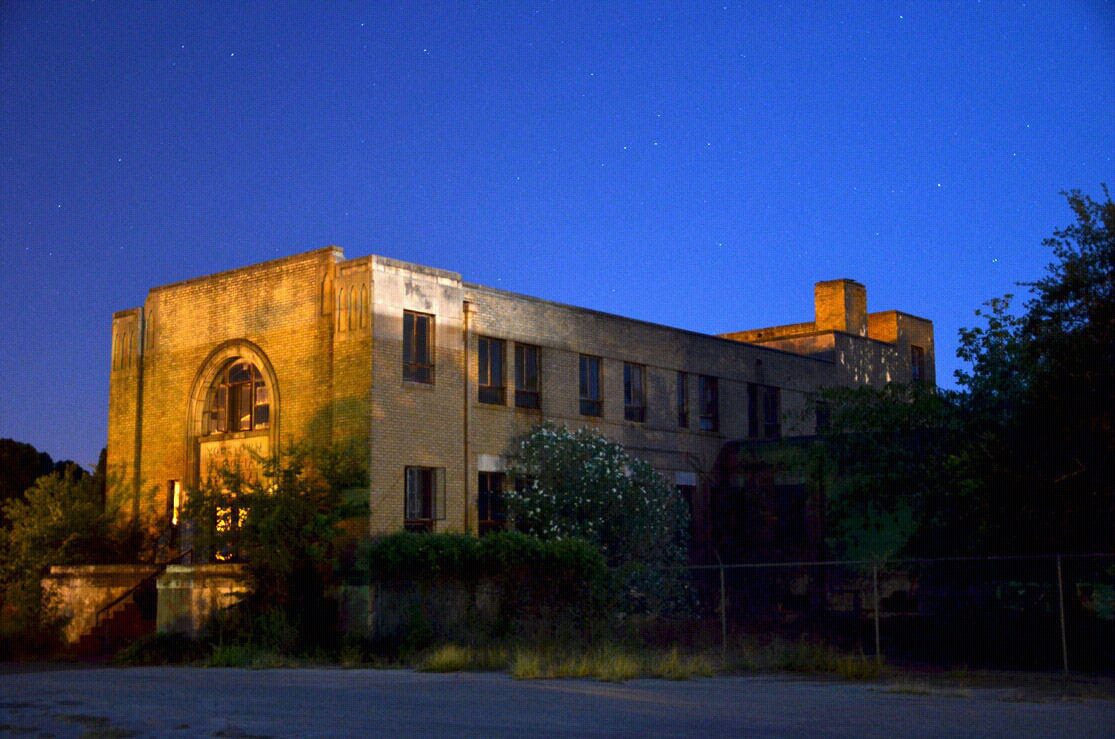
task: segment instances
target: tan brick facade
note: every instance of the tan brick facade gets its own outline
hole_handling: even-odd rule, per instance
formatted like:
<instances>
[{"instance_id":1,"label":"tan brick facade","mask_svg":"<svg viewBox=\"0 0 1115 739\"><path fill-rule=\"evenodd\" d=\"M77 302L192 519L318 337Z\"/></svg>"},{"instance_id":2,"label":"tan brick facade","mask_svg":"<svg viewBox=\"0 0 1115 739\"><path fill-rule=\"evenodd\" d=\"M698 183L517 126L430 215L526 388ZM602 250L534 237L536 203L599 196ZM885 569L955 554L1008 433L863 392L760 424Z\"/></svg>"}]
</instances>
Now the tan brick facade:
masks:
<instances>
[{"instance_id":1,"label":"tan brick facade","mask_svg":"<svg viewBox=\"0 0 1115 739\"><path fill-rule=\"evenodd\" d=\"M933 379L932 323L897 311L866 314L866 290L849 280L817 284L817 318L812 322L714 337L546 301L463 282L459 274L374 256L345 260L340 248L330 247L253 266L152 289L144 306L114 314L108 450L113 500L125 516L138 516L156 531L168 524L172 480L186 486L196 482L208 456L221 448L249 445L264 451L290 440L354 443L367 450L371 533L398 531L405 519L405 469L409 466L439 469L445 492L444 515L433 524L439 530L476 531L478 472L496 470L509 442L543 420L576 427L595 426L680 484L704 484L724 441L763 433L758 388L775 388L775 429L787 436L814 433L815 392L827 386L910 380L912 345L924 351L926 382ZM219 373L238 359L253 363L269 393L270 417L266 428L213 432L206 414ZM432 317L432 383L404 379L404 313ZM503 404L479 401L478 357L480 336L504 341ZM515 347L520 343L539 347L540 409L517 408L515 400ZM582 354L600 357L600 417L580 414L579 363ZM624 420L624 363L633 363L645 379L645 420ZM717 430L701 431L700 376L717 378ZM680 428L676 398L679 371L687 373L688 428Z\"/></svg>"}]
</instances>

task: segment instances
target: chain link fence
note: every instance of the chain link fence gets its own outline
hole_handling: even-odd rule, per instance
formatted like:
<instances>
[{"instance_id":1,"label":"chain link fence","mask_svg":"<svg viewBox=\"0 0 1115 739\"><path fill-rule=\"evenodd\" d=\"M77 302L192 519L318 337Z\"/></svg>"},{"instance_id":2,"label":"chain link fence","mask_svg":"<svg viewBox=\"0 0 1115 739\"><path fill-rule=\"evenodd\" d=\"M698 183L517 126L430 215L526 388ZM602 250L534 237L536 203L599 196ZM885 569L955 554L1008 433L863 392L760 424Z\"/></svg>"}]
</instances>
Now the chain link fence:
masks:
<instances>
[{"instance_id":1,"label":"chain link fence","mask_svg":"<svg viewBox=\"0 0 1115 739\"><path fill-rule=\"evenodd\" d=\"M688 568L699 611L707 629L718 631L724 645L737 638L813 640L898 664L993 669L1108 671L1115 669L1115 554L1033 556L808 562L698 565Z\"/></svg>"}]
</instances>

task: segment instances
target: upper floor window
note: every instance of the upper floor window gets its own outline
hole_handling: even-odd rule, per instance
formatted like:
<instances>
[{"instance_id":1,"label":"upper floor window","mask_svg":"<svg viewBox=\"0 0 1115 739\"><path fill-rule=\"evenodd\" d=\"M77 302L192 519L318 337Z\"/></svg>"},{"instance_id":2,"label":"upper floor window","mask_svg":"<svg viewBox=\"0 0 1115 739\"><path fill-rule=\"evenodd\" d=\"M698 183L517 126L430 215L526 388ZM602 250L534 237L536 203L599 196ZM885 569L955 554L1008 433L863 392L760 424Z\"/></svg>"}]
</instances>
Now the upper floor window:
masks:
<instances>
[{"instance_id":1,"label":"upper floor window","mask_svg":"<svg viewBox=\"0 0 1115 739\"><path fill-rule=\"evenodd\" d=\"M686 372L678 371L676 381L676 400L677 422L678 427L683 428L688 428L689 422L688 389L688 376Z\"/></svg>"},{"instance_id":2,"label":"upper floor window","mask_svg":"<svg viewBox=\"0 0 1115 739\"><path fill-rule=\"evenodd\" d=\"M718 378L709 376L701 375L699 379L700 409L699 427L701 431L718 431L719 423Z\"/></svg>"},{"instance_id":3,"label":"upper floor window","mask_svg":"<svg viewBox=\"0 0 1115 739\"><path fill-rule=\"evenodd\" d=\"M602 405L600 387L600 358L594 356L580 355L579 378L580 414L588 416L602 416Z\"/></svg>"},{"instance_id":4,"label":"upper floor window","mask_svg":"<svg viewBox=\"0 0 1115 739\"><path fill-rule=\"evenodd\" d=\"M527 344L515 343L515 405L521 408L540 409L539 347Z\"/></svg>"},{"instance_id":5,"label":"upper floor window","mask_svg":"<svg viewBox=\"0 0 1115 739\"><path fill-rule=\"evenodd\" d=\"M925 351L923 347L912 345L910 346L911 356L911 382L925 382L926 372Z\"/></svg>"},{"instance_id":6,"label":"upper floor window","mask_svg":"<svg viewBox=\"0 0 1115 739\"><path fill-rule=\"evenodd\" d=\"M749 383L748 388L748 434L750 438L781 439L781 423L780 388L773 386Z\"/></svg>"},{"instance_id":7,"label":"upper floor window","mask_svg":"<svg viewBox=\"0 0 1115 739\"><path fill-rule=\"evenodd\" d=\"M237 359L225 366L218 374L209 391L205 409L206 430L208 434L264 429L269 427L271 415L271 400L270 391L260 372L253 363Z\"/></svg>"},{"instance_id":8,"label":"upper floor window","mask_svg":"<svg viewBox=\"0 0 1115 739\"><path fill-rule=\"evenodd\" d=\"M504 360L505 354L505 342L500 339L485 337L480 337L478 344L479 384L479 402L502 405L505 401Z\"/></svg>"},{"instance_id":9,"label":"upper floor window","mask_svg":"<svg viewBox=\"0 0 1115 739\"><path fill-rule=\"evenodd\" d=\"M645 366L640 364L624 363L624 414L626 420L645 422Z\"/></svg>"},{"instance_id":10,"label":"upper floor window","mask_svg":"<svg viewBox=\"0 0 1115 739\"><path fill-rule=\"evenodd\" d=\"M408 311L404 311L403 330L403 379L412 381L432 384L434 380L434 315Z\"/></svg>"},{"instance_id":11,"label":"upper floor window","mask_svg":"<svg viewBox=\"0 0 1115 739\"><path fill-rule=\"evenodd\" d=\"M420 467L405 467L405 529L411 531L429 531L433 529L435 520L445 519L444 468Z\"/></svg>"}]
</instances>

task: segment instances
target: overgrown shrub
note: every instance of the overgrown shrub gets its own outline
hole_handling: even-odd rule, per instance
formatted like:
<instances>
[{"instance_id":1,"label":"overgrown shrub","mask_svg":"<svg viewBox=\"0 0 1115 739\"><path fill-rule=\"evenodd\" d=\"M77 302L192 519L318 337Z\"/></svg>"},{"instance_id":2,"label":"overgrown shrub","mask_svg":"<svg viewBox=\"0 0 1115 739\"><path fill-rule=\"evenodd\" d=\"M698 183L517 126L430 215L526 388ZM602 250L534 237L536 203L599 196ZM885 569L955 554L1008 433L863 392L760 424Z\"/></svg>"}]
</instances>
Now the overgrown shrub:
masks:
<instances>
[{"instance_id":1,"label":"overgrown shrub","mask_svg":"<svg viewBox=\"0 0 1115 739\"><path fill-rule=\"evenodd\" d=\"M659 612L678 609L686 605L685 571L689 517L688 507L680 494L644 461L629 455L621 444L610 441L594 429L573 430L546 422L515 442L508 452L508 473L521 482L505 493L508 510L517 530L548 540L579 538L596 544L619 579L622 609L630 613Z\"/></svg>"},{"instance_id":2,"label":"overgrown shrub","mask_svg":"<svg viewBox=\"0 0 1115 739\"><path fill-rule=\"evenodd\" d=\"M2 509L8 525L0 528L0 657L22 656L51 650L57 646L61 621L46 601L40 583L51 565L93 564L117 561L120 553L118 532L113 528L114 515L104 507L98 480L72 467L38 478L22 497L6 501Z\"/></svg>"},{"instance_id":3,"label":"overgrown shrub","mask_svg":"<svg viewBox=\"0 0 1115 739\"><path fill-rule=\"evenodd\" d=\"M208 644L181 633L157 633L142 637L115 654L114 662L121 665L136 666L181 664L196 662L206 657L212 649Z\"/></svg>"},{"instance_id":4,"label":"overgrown shrub","mask_svg":"<svg viewBox=\"0 0 1115 739\"><path fill-rule=\"evenodd\" d=\"M222 637L287 654L302 653L333 644L337 636L337 606L329 594L338 581L340 523L366 510L366 505L347 503L344 494L347 489L363 485L365 477L358 450L292 444L270 457L233 457L220 460L210 469L203 484L188 493L184 513L191 523L193 545L197 559L240 559L246 562L250 579L249 594L240 610L226 615L216 627L222 631Z\"/></svg>"},{"instance_id":5,"label":"overgrown shrub","mask_svg":"<svg viewBox=\"0 0 1115 739\"><path fill-rule=\"evenodd\" d=\"M375 587L377 633L370 638L392 642L382 647L421 650L442 639L472 641L506 637L530 623L552 633L574 623L582 628L604 616L607 610L609 573L601 553L592 544L576 539L545 541L517 532L494 533L479 539L460 534L417 534L402 532L366 541L359 548L350 582L361 582Z\"/></svg>"}]
</instances>

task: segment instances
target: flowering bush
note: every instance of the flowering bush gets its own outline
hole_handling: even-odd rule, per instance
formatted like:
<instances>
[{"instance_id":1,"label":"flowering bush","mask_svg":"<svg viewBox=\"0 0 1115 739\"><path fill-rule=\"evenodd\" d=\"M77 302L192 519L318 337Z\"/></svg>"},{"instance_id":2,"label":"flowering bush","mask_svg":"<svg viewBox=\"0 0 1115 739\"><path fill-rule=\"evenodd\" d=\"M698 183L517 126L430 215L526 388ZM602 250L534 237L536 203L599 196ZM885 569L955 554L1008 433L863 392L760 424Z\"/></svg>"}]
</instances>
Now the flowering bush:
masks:
<instances>
[{"instance_id":1,"label":"flowering bush","mask_svg":"<svg viewBox=\"0 0 1115 739\"><path fill-rule=\"evenodd\" d=\"M648 463L628 455L622 446L587 428L574 431L545 422L515 443L509 453L508 472L518 481L506 494L508 510L518 530L546 539L581 538L598 545L619 579L624 609L657 611L676 604L682 593L688 525L688 509L682 497Z\"/></svg>"}]
</instances>

